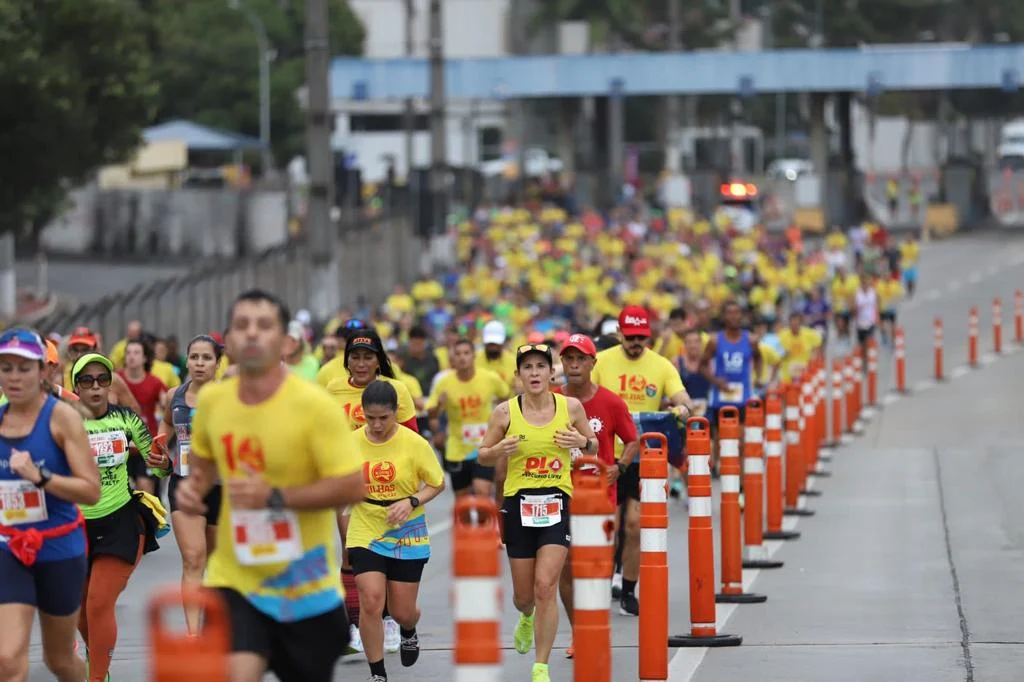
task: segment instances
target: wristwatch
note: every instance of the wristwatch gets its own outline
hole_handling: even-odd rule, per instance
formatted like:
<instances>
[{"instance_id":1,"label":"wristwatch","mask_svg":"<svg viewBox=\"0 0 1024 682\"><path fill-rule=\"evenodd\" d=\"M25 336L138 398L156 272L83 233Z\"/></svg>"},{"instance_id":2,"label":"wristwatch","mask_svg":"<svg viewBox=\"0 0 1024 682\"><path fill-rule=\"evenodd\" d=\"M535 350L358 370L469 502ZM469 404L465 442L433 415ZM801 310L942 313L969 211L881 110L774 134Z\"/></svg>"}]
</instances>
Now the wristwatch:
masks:
<instances>
[{"instance_id":1,"label":"wristwatch","mask_svg":"<svg viewBox=\"0 0 1024 682\"><path fill-rule=\"evenodd\" d=\"M421 500L415 496L410 496L408 499L413 509L418 508L421 504Z\"/></svg>"},{"instance_id":2,"label":"wristwatch","mask_svg":"<svg viewBox=\"0 0 1024 682\"><path fill-rule=\"evenodd\" d=\"M39 466L38 468L40 476L39 482L35 483L36 487L40 488L44 488L49 483L53 476L49 469L44 466Z\"/></svg>"},{"instance_id":3,"label":"wristwatch","mask_svg":"<svg viewBox=\"0 0 1024 682\"><path fill-rule=\"evenodd\" d=\"M283 496L281 490L278 488L272 488L266 502L267 508L278 511L283 510L285 507Z\"/></svg>"}]
</instances>

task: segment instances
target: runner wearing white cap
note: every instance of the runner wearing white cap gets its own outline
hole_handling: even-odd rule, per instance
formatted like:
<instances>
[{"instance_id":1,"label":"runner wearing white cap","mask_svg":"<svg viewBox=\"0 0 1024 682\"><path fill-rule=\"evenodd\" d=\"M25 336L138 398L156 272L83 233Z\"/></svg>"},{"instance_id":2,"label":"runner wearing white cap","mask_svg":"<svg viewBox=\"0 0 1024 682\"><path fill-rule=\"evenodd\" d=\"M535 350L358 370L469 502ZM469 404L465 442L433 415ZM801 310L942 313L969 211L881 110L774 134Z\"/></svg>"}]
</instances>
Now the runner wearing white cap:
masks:
<instances>
[{"instance_id":1,"label":"runner wearing white cap","mask_svg":"<svg viewBox=\"0 0 1024 682\"><path fill-rule=\"evenodd\" d=\"M491 320L482 328L481 339L484 347L477 352L475 362L476 367L493 371L503 379L510 388L516 384L516 376L515 355L504 347L507 341L507 331L504 324L497 320Z\"/></svg>"}]
</instances>

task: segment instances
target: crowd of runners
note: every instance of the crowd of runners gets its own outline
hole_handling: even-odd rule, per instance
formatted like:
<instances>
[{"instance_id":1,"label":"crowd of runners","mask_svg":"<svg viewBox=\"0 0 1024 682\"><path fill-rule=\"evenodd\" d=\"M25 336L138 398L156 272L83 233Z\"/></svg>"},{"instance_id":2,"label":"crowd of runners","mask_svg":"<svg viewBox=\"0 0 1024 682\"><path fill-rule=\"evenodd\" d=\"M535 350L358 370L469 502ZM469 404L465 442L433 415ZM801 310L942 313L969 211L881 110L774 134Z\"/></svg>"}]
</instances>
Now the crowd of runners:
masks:
<instances>
[{"instance_id":1,"label":"crowd of runners","mask_svg":"<svg viewBox=\"0 0 1024 682\"><path fill-rule=\"evenodd\" d=\"M0 681L27 680L30 631L38 613L45 664L59 681L106 681L117 639L116 604L137 565L172 535L182 554L181 584L217 589L228 608L232 627L231 680L249 682L272 670L282 682L330 680L341 655L365 655L372 682L387 682L386 653L396 653L405 668L419 659L417 590L431 551L425 509L440 494L489 496L498 500L516 610L515 649L535 656L533 682L545 682L561 604L572 618L572 586L569 562L573 458L587 452L608 463L608 494L619 509L614 595L622 618L639 615L639 432L659 431L669 436L673 496L683 502L681 420L744 404L765 388L798 375L825 344L890 340L898 300L913 295L919 249L913 238L898 242L875 225L833 232L813 246L798 236L743 233L677 212L659 216L633 206L603 218L592 213L572 221L561 210L481 210L455 228L460 268L395 291L378 310L344 310L317 327L305 310L292 314L273 292L247 291L234 300L225 329L199 334L182 347L133 323L110 349L87 327L47 336L23 327L4 331L0 343ZM203 616L190 609L185 615L189 634L200 636Z\"/></svg>"}]
</instances>

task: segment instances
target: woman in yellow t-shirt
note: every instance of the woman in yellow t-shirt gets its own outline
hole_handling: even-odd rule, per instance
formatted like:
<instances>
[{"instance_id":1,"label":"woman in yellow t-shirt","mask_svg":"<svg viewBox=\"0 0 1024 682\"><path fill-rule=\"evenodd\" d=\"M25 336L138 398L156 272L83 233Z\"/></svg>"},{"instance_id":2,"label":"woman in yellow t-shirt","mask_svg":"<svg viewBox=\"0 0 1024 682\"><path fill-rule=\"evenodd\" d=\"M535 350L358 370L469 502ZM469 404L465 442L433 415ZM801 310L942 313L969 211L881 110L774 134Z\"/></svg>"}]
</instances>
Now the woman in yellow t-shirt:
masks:
<instances>
[{"instance_id":1,"label":"woman in yellow t-shirt","mask_svg":"<svg viewBox=\"0 0 1024 682\"><path fill-rule=\"evenodd\" d=\"M526 654L533 644L536 618L536 661L532 672L534 682L549 682L548 662L558 624L557 585L570 545L569 504L572 495L571 456L574 450L597 454L597 442L580 400L549 391L554 372L553 352L548 344L539 343L519 346L516 357L516 373L524 388L523 393L498 405L491 415L478 455L481 465L497 467L497 479L504 471L503 500L501 508L503 535L513 580L513 602L521 614L514 632L514 645L519 653Z\"/></svg>"},{"instance_id":2,"label":"woman in yellow t-shirt","mask_svg":"<svg viewBox=\"0 0 1024 682\"><path fill-rule=\"evenodd\" d=\"M401 636L400 652L402 665L408 667L416 662L420 651L416 627L420 614L417 599L422 571L430 556L430 543L423 507L445 489L443 472L429 443L397 422L398 396L393 384L373 380L362 393L361 404L366 424L354 434L363 462L364 480L367 487L367 498L354 506L345 539L359 595L360 609L359 628L371 675L385 679L383 613L386 600L391 617L399 624Z\"/></svg>"}]
</instances>

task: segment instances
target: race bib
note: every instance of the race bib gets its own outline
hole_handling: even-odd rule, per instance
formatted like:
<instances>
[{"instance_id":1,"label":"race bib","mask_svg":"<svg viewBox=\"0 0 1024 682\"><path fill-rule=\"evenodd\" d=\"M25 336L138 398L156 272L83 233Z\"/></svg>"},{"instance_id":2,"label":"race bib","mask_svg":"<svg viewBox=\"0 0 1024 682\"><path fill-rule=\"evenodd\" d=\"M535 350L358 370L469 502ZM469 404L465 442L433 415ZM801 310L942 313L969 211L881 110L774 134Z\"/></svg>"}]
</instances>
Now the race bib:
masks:
<instances>
[{"instance_id":1,"label":"race bib","mask_svg":"<svg viewBox=\"0 0 1024 682\"><path fill-rule=\"evenodd\" d=\"M44 521L48 518L44 491L27 481L20 480L16 481L0 481L0 524L10 526Z\"/></svg>"},{"instance_id":2,"label":"race bib","mask_svg":"<svg viewBox=\"0 0 1024 682\"><path fill-rule=\"evenodd\" d=\"M729 382L726 389L720 392L720 397L722 402L731 403L743 403L745 399L744 392L744 384L740 382Z\"/></svg>"},{"instance_id":3,"label":"race bib","mask_svg":"<svg viewBox=\"0 0 1024 682\"><path fill-rule=\"evenodd\" d=\"M262 510L232 510L231 517L236 557L241 564L249 566L289 562L299 559L303 554L298 517L294 511L260 509Z\"/></svg>"},{"instance_id":4,"label":"race bib","mask_svg":"<svg viewBox=\"0 0 1024 682\"><path fill-rule=\"evenodd\" d=\"M467 424L462 426L462 443L468 445L478 445L482 440L487 430L487 423L482 424Z\"/></svg>"},{"instance_id":5,"label":"race bib","mask_svg":"<svg viewBox=\"0 0 1024 682\"><path fill-rule=\"evenodd\" d=\"M190 441L178 440L178 456L174 464L174 473L182 477L188 477L190 469L189 465L190 453Z\"/></svg>"},{"instance_id":6,"label":"race bib","mask_svg":"<svg viewBox=\"0 0 1024 682\"><path fill-rule=\"evenodd\" d=\"M521 522L523 527L543 528L558 524L561 520L561 497L555 493L551 495L526 495L522 496L520 504Z\"/></svg>"},{"instance_id":7,"label":"race bib","mask_svg":"<svg viewBox=\"0 0 1024 682\"><path fill-rule=\"evenodd\" d=\"M90 445L99 468L111 468L124 463L128 456L128 442L124 433L120 431L89 434Z\"/></svg>"}]
</instances>

